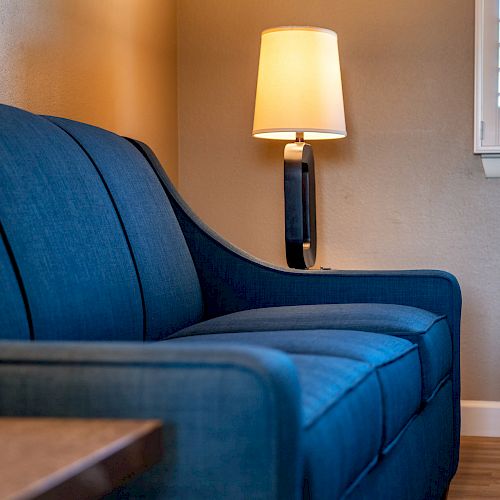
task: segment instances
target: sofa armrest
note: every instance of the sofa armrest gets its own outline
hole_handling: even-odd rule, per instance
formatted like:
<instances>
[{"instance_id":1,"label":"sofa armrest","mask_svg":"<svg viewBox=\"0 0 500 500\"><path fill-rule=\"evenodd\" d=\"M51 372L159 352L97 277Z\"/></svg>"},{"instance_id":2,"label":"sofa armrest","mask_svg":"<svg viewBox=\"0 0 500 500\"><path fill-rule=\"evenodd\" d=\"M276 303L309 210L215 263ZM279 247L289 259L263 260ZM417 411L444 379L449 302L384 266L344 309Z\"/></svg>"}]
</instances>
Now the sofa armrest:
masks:
<instances>
[{"instance_id":1,"label":"sofa armrest","mask_svg":"<svg viewBox=\"0 0 500 500\"><path fill-rule=\"evenodd\" d=\"M112 418L156 418L164 421L165 457L161 463L132 483L127 494L135 497L133 491L148 498L219 498L247 496L251 498L294 498L300 478L300 439L301 431L300 390L294 365L286 355L269 349L210 345L184 346L161 344L126 344L90 343L66 344L2 342L0 358L0 407L2 416L42 416Z\"/></svg>"}]
</instances>

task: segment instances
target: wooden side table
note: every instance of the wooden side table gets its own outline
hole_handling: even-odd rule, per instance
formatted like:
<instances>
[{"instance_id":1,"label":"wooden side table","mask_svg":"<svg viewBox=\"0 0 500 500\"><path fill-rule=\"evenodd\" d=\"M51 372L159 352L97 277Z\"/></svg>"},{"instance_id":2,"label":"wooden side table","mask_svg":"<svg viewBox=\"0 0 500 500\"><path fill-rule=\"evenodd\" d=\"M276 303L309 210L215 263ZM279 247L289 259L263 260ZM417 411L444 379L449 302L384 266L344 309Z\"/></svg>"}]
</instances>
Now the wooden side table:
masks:
<instances>
[{"instance_id":1,"label":"wooden side table","mask_svg":"<svg viewBox=\"0 0 500 500\"><path fill-rule=\"evenodd\" d=\"M162 454L162 422L155 420L130 420L43 418L0 418L0 499L64 499L99 498L161 460Z\"/></svg>"}]
</instances>

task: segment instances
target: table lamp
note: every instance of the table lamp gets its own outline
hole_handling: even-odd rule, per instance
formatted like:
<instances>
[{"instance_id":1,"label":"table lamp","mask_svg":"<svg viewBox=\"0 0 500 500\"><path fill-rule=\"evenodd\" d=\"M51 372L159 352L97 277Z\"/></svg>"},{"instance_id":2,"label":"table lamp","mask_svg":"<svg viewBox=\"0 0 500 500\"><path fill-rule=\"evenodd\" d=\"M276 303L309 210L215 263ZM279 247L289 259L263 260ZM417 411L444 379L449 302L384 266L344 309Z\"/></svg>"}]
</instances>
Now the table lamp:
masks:
<instances>
[{"instance_id":1,"label":"table lamp","mask_svg":"<svg viewBox=\"0 0 500 500\"><path fill-rule=\"evenodd\" d=\"M332 30L314 27L285 26L262 31L253 130L252 136L259 138L296 141L285 145L284 153L285 235L287 264L290 268L307 269L314 265L316 257L316 219L314 161L312 148L305 140L333 139L345 137L346 131L337 38L337 34Z\"/></svg>"}]
</instances>

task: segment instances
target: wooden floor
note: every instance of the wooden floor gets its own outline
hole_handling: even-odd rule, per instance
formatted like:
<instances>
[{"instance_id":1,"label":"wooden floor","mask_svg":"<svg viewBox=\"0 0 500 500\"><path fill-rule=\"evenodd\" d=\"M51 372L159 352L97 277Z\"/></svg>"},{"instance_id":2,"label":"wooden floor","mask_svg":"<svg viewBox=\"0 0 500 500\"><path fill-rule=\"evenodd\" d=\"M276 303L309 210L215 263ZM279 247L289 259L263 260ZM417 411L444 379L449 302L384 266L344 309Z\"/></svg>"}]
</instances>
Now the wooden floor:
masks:
<instances>
[{"instance_id":1,"label":"wooden floor","mask_svg":"<svg viewBox=\"0 0 500 500\"><path fill-rule=\"evenodd\" d=\"M464 499L472 500L485 498L494 499L500 499L500 438L468 437L462 437L461 441L460 462L457 474L452 482L447 500Z\"/></svg>"}]
</instances>

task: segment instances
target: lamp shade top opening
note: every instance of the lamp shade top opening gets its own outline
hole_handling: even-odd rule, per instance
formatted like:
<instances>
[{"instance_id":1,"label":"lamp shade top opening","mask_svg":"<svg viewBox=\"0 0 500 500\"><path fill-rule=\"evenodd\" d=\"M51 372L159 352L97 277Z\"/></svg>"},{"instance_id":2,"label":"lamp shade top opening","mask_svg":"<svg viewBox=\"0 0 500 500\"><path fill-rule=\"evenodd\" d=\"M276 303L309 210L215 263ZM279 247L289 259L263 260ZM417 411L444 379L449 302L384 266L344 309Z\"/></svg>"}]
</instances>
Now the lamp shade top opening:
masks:
<instances>
[{"instance_id":1,"label":"lamp shade top opening","mask_svg":"<svg viewBox=\"0 0 500 500\"><path fill-rule=\"evenodd\" d=\"M288 26L268 29L262 32L253 129L253 137L284 140L294 140L297 132L304 133L304 140L343 138L346 134L337 34L333 31L325 28Z\"/></svg>"}]
</instances>

